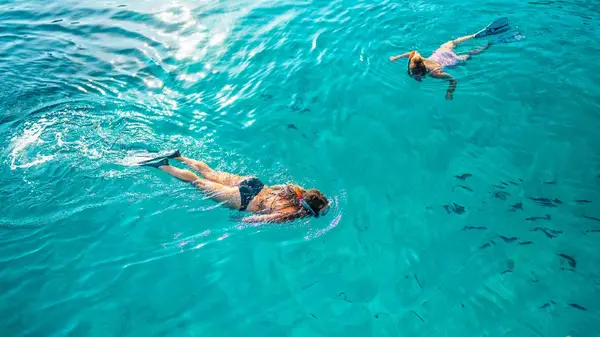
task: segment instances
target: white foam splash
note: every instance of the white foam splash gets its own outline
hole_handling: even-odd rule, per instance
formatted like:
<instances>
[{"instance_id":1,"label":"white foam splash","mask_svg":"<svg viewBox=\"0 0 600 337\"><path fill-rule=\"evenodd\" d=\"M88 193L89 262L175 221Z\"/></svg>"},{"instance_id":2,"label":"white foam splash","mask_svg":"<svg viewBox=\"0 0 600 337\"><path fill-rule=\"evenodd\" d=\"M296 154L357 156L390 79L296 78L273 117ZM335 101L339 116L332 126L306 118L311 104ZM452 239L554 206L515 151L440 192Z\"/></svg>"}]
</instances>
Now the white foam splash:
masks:
<instances>
[{"instance_id":1,"label":"white foam splash","mask_svg":"<svg viewBox=\"0 0 600 337\"><path fill-rule=\"evenodd\" d=\"M30 146L43 143L41 137L45 129L49 126L55 124L55 121L49 121L43 117L39 122L32 125L28 128L25 128L21 136L14 136L11 141L13 148L11 152L11 170L14 170L18 168L26 168L41 164L50 160L55 156L49 155L50 156L39 155L31 162L18 165L16 163L18 156Z\"/></svg>"}]
</instances>

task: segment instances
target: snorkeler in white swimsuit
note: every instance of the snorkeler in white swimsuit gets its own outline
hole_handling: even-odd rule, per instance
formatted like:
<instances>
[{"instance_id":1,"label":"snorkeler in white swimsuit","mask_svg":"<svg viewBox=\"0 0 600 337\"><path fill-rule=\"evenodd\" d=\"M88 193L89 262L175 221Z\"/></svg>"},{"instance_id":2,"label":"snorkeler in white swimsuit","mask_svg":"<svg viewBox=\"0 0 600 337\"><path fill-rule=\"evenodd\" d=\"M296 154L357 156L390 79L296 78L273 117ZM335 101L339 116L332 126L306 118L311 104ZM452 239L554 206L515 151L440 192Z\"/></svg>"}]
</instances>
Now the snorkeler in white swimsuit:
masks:
<instances>
[{"instance_id":1,"label":"snorkeler in white swimsuit","mask_svg":"<svg viewBox=\"0 0 600 337\"><path fill-rule=\"evenodd\" d=\"M479 54L486 50L491 45L488 44L481 48L470 51L468 54L457 55L453 49L459 44L465 41L475 38L475 35L469 35L445 43L436 50L428 58L424 58L419 52L415 51L408 52L400 55L390 57L391 62L401 58L409 57L408 68L408 75L421 82L428 74L433 78L446 80L450 82L446 94L446 99L451 100L457 84L456 79L451 75L443 70L447 68L466 62L473 55Z\"/></svg>"},{"instance_id":2,"label":"snorkeler in white swimsuit","mask_svg":"<svg viewBox=\"0 0 600 337\"><path fill-rule=\"evenodd\" d=\"M494 22L476 34L461 37L447 42L443 44L428 57L424 58L418 51L411 51L395 56L390 57L390 61L395 61L401 58L408 57L407 71L410 76L418 81L422 81L428 74L432 77L449 81L449 86L446 92L446 99L451 100L457 84L456 79L445 71L447 68L462 64L469 60L473 55L477 55L485 51L492 44L488 42L485 46L472 50L465 54L458 55L454 52L454 48L461 43L476 38L502 33L508 31L510 27L506 18L502 18ZM501 41L499 42L509 42L506 39Z\"/></svg>"}]
</instances>

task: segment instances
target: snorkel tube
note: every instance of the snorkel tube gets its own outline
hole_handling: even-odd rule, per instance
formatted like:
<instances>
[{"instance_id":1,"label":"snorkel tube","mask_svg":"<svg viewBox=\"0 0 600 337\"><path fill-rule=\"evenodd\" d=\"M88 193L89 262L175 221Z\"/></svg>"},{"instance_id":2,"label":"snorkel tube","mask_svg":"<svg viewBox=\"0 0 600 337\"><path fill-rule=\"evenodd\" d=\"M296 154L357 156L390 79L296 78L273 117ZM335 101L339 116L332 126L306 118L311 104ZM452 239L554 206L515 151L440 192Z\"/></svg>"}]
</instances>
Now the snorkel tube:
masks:
<instances>
[{"instance_id":1,"label":"snorkel tube","mask_svg":"<svg viewBox=\"0 0 600 337\"><path fill-rule=\"evenodd\" d=\"M299 199L304 209L317 219L319 216L310 206L306 201L300 191L299 187L295 186L294 189L295 193Z\"/></svg>"}]
</instances>

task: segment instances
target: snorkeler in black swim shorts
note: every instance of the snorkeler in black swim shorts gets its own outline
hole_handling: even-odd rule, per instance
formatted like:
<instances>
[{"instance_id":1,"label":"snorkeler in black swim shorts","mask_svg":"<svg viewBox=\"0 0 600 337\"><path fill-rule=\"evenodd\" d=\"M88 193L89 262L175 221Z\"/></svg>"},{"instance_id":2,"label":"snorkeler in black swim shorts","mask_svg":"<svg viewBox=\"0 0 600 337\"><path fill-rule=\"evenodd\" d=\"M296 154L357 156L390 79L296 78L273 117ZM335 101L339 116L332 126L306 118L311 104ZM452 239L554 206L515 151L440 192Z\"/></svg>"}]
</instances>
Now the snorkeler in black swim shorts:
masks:
<instances>
[{"instance_id":1,"label":"snorkeler in black swim shorts","mask_svg":"<svg viewBox=\"0 0 600 337\"><path fill-rule=\"evenodd\" d=\"M189 182L216 201L222 203L229 208L258 214L242 218L243 222L286 222L309 216L318 217L327 214L330 205L326 197L319 191L315 189L307 190L299 186L291 184L269 186L265 185L257 177L244 177L224 172L215 171L203 162L183 157L178 150L163 154L150 160L140 162L139 165L155 167L181 180ZM174 159L201 173L202 178L190 171L177 168L169 165L169 159Z\"/></svg>"}]
</instances>

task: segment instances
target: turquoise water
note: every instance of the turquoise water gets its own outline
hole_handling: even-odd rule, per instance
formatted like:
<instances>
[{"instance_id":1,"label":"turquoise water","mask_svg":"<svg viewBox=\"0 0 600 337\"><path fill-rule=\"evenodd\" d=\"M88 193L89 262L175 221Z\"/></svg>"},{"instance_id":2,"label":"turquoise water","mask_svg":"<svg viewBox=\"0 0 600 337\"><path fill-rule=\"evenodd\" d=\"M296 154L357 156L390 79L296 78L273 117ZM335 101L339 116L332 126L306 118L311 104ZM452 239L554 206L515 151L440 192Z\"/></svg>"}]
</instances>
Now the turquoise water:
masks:
<instances>
[{"instance_id":1,"label":"turquoise water","mask_svg":"<svg viewBox=\"0 0 600 337\"><path fill-rule=\"evenodd\" d=\"M600 66L595 62L600 52L600 7L594 2L474 2L276 1L30 1L0 1L0 178L0 336L600 336L600 190ZM221 170L260 176L267 183L294 182L323 190L335 203L328 217L286 225L242 226L230 219L237 214L217 206L190 187L152 169L126 166L131 153L176 148ZM428 79L420 84L406 76L405 62L391 63L387 57L416 48L427 54L446 40L474 32L501 15L528 38L518 43L494 46L465 66L452 70L459 83L453 101L444 100L445 83Z\"/></svg>"}]
</instances>

